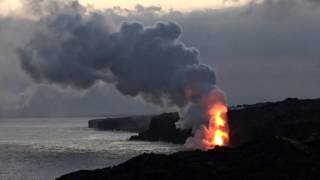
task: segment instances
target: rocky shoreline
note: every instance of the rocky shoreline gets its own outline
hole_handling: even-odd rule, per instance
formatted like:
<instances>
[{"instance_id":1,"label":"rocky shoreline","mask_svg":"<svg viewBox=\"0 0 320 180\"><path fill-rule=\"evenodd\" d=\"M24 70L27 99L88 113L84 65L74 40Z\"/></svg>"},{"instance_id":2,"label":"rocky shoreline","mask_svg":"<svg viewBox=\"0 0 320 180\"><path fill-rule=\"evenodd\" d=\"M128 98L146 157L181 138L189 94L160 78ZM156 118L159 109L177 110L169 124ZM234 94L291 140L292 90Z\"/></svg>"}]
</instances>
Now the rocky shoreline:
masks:
<instances>
[{"instance_id":1,"label":"rocky shoreline","mask_svg":"<svg viewBox=\"0 0 320 180\"><path fill-rule=\"evenodd\" d=\"M294 180L292 179L307 180L314 180L320 177L319 149L320 141L316 140L309 144L297 141L292 139L280 137L270 137L258 141L254 141L245 145L236 148L222 147L218 147L212 150L205 152L198 151L180 152L171 155L151 154L143 154L133 158L122 164L116 166L93 170L94 171L83 170L68 174L57 179L60 180L125 180L129 179L134 180L161 180L165 179L188 180L193 180L197 179L206 180L210 180L214 179L221 180L248 179L266 180L275 179Z\"/></svg>"},{"instance_id":2,"label":"rocky shoreline","mask_svg":"<svg viewBox=\"0 0 320 180\"><path fill-rule=\"evenodd\" d=\"M195 151L178 152L170 155L144 154L133 158L119 165L91 171L87 170L83 170L68 174L57 179L61 180L79 180L90 179L94 180L107 179L117 180L132 179L142 180L147 179L181 179L192 180L197 179L206 180L219 179L223 180L228 179L257 179L261 180L278 179L290 179L308 180L319 179L320 173L320 99L308 100L291 99L293 98L279 102L269 103L260 103L252 105L245 105L233 108L228 112L229 124L231 132L230 137L231 143L231 147L218 147L207 152ZM172 114L164 114L153 118L150 124L150 129L139 134L136 138L141 138L138 140L148 140L165 141L179 143L184 142L187 135L177 138L176 129L172 126L179 118ZM162 131L163 128L168 130Z\"/></svg>"},{"instance_id":3,"label":"rocky shoreline","mask_svg":"<svg viewBox=\"0 0 320 180\"><path fill-rule=\"evenodd\" d=\"M277 102L258 103L251 105L244 105L236 107L231 107L228 113L230 132L231 147L232 146L236 147L250 141L270 136L279 136L302 140L308 139L311 136L320 136L320 99L306 100L301 100L293 98L290 98L283 101ZM175 127L175 123L179 120L179 113L165 113L160 115L152 117L149 129L142 132L136 136L132 136L129 140L161 141L179 144L183 144L188 137L192 135L191 130L180 130Z\"/></svg>"}]
</instances>

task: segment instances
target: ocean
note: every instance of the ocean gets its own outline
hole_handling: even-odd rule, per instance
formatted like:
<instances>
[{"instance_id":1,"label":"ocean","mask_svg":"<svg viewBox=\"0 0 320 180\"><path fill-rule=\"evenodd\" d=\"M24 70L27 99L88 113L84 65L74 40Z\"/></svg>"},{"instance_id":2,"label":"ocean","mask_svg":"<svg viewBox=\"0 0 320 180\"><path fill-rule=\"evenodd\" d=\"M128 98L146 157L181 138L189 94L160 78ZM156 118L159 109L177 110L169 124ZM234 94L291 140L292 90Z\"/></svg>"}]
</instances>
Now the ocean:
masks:
<instances>
[{"instance_id":1,"label":"ocean","mask_svg":"<svg viewBox=\"0 0 320 180\"><path fill-rule=\"evenodd\" d=\"M144 142L128 141L129 137L136 133L112 131L100 131L87 128L87 121L94 118L84 117L81 118L0 118L0 180L47 180L54 179L64 174L81 169L92 169L101 168L118 164L127 160L134 156L144 153L154 152L155 153L172 153L183 149L182 146L166 143L154 142Z\"/></svg>"}]
</instances>

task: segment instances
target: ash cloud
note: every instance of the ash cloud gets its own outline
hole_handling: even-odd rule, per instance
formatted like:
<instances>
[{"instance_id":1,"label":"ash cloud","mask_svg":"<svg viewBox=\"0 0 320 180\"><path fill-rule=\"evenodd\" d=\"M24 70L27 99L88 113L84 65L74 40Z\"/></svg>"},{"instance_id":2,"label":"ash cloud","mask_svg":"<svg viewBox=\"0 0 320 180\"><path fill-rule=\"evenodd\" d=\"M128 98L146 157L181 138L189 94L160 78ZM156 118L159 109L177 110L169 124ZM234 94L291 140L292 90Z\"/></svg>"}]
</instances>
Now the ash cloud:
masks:
<instances>
[{"instance_id":1,"label":"ash cloud","mask_svg":"<svg viewBox=\"0 0 320 180\"><path fill-rule=\"evenodd\" d=\"M130 96L142 96L146 101L161 105L174 105L182 107L188 103L184 93L185 87L193 88L200 82L205 85L212 86L215 84L215 74L211 68L200 63L199 51L191 47L187 47L180 39L181 33L181 28L175 23L171 22L167 23L159 22L150 26L145 26L138 22L125 22L121 24L118 30L113 30L112 26L108 24L105 17L99 13L89 13L80 5L76 2L72 2L70 6L63 8L50 16L40 19L37 25L39 27L34 37L28 45L18 50L22 67L35 81L40 82L59 84L81 89L85 89L89 88L100 81L113 84L122 94ZM195 91L201 91L199 88Z\"/></svg>"}]
</instances>

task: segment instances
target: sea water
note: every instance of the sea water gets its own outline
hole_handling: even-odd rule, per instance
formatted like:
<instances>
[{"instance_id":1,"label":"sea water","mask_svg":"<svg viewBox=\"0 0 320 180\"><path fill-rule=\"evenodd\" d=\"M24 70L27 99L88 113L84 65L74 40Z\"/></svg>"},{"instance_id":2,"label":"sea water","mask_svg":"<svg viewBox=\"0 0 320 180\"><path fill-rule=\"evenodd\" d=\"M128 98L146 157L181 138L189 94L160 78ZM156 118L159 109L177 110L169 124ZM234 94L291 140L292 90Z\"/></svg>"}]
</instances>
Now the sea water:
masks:
<instances>
[{"instance_id":1,"label":"sea water","mask_svg":"<svg viewBox=\"0 0 320 180\"><path fill-rule=\"evenodd\" d=\"M0 118L0 180L46 180L54 179L64 174L81 169L95 169L118 164L132 157L146 152L163 153L171 153L183 149L182 146L170 144L169 143L128 141L129 137L136 134L132 133L115 131L99 131L88 128L87 123L90 118L81 117L83 118Z\"/></svg>"}]
</instances>

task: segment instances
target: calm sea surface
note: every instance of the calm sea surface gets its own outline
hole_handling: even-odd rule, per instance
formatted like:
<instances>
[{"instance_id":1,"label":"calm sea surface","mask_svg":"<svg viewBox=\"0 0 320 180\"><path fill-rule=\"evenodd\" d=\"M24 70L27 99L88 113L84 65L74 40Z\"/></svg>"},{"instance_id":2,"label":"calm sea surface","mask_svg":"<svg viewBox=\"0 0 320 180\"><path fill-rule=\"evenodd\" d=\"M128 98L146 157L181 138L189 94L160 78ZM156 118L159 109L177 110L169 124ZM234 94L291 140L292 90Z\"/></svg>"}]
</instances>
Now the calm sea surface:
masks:
<instances>
[{"instance_id":1,"label":"calm sea surface","mask_svg":"<svg viewBox=\"0 0 320 180\"><path fill-rule=\"evenodd\" d=\"M95 169L117 164L137 155L145 152L166 153L174 152L183 149L183 147L176 145L164 143L138 142L128 141L129 137L135 133L108 131L99 131L87 128L87 121L94 118L0 118L0 180L50 180L72 171L83 169Z\"/></svg>"}]
</instances>

